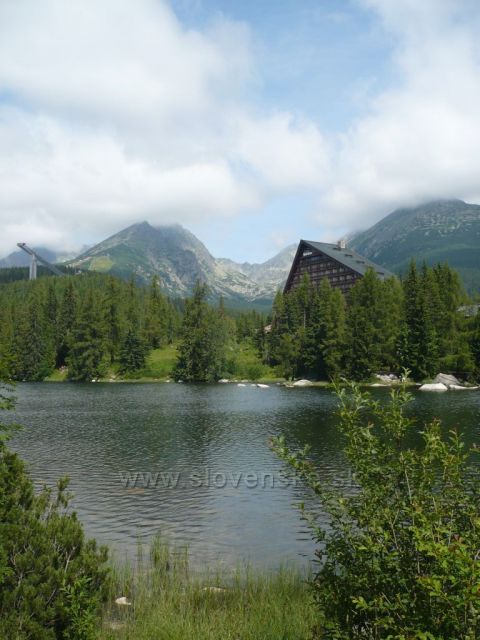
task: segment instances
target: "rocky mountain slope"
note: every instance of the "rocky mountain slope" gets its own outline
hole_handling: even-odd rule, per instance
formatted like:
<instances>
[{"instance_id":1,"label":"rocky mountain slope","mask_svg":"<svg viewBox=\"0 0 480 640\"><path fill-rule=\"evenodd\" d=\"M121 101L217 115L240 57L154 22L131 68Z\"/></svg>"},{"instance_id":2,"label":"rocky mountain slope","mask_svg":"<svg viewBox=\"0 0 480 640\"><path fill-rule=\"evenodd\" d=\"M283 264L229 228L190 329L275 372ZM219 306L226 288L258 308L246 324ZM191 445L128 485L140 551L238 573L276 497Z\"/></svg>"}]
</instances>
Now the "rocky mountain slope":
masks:
<instances>
[{"instance_id":1,"label":"rocky mountain slope","mask_svg":"<svg viewBox=\"0 0 480 640\"><path fill-rule=\"evenodd\" d=\"M426 203L416 207L396 210L365 231L356 235L349 243L359 253L397 273L404 272L413 257L420 263L424 260L428 263L447 262L460 273L465 285L469 291L480 291L480 205L469 204L459 200L445 200Z\"/></svg>"},{"instance_id":2,"label":"rocky mountain slope","mask_svg":"<svg viewBox=\"0 0 480 640\"><path fill-rule=\"evenodd\" d=\"M148 282L153 275L158 275L165 290L173 295L183 296L191 292L197 279L207 282L214 298L223 296L232 304L248 301L269 304L279 286L283 284L288 274L294 250L291 246L264 264L240 264L224 259L215 259L201 242L191 233L179 225L154 227L146 222L132 225L91 248L68 263L77 268L110 273L123 277L128 277L134 274L142 281Z\"/></svg>"}]
</instances>

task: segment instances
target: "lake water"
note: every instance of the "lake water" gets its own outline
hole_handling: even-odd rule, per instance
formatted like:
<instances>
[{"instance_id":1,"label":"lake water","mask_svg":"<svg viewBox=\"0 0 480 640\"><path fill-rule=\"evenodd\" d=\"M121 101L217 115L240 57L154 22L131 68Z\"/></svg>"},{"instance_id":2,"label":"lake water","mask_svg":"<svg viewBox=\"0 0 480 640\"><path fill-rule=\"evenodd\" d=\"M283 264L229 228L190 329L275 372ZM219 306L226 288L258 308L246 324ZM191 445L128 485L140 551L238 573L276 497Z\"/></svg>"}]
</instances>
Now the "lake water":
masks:
<instances>
[{"instance_id":1,"label":"lake water","mask_svg":"<svg viewBox=\"0 0 480 640\"><path fill-rule=\"evenodd\" d=\"M147 543L156 533L190 549L193 562L233 566L247 561L255 566L274 568L285 562L303 565L313 558L314 547L308 527L300 519L295 503L312 500L304 486L284 478L284 464L269 450L269 437L284 434L293 447L312 444L312 455L323 477L338 483L349 476L335 420L335 397L329 390L312 388L290 389L275 386L265 389L227 385L133 384L89 384L43 383L18 385L15 419L25 427L13 439L11 445L27 460L35 483L53 485L58 477L69 475L74 496L73 504L89 535L112 546L119 556L133 556L139 541ZM446 428L460 427L469 442L480 441L480 392L469 391L438 394L416 392L411 410L422 420L440 416ZM377 396L387 398L386 390L374 390Z\"/></svg>"}]
</instances>

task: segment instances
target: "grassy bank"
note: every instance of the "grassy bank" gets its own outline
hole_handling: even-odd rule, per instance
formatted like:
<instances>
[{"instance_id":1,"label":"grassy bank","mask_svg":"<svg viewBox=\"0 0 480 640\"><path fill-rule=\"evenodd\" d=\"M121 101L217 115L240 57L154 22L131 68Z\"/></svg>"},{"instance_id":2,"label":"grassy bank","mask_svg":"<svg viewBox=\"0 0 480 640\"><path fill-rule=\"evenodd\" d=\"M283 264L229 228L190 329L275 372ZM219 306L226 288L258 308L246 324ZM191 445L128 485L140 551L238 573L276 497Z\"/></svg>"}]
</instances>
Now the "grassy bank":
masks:
<instances>
[{"instance_id":1,"label":"grassy bank","mask_svg":"<svg viewBox=\"0 0 480 640\"><path fill-rule=\"evenodd\" d=\"M169 345L161 349L154 349L148 354L144 368L127 376L120 376L118 372L118 365L109 368L98 381L119 382L140 382L165 381L172 378L173 373L178 354L177 345ZM228 379L245 379L263 382L274 382L283 380L273 368L263 364L259 359L253 347L247 343L243 343L234 348L228 348L228 371L223 372ZM64 366L62 369L57 369L45 380L51 382L67 381L67 371Z\"/></svg>"},{"instance_id":2,"label":"grassy bank","mask_svg":"<svg viewBox=\"0 0 480 640\"><path fill-rule=\"evenodd\" d=\"M114 569L110 601L104 612L100 640L186 640L297 640L310 638L315 624L315 612L305 577L290 569L284 569L272 574L244 570L229 574L218 572L196 574L192 572L186 551L174 551L160 541L154 541L148 562L140 562L135 567ZM132 606L119 606L114 602L117 596L126 596Z\"/></svg>"}]
</instances>

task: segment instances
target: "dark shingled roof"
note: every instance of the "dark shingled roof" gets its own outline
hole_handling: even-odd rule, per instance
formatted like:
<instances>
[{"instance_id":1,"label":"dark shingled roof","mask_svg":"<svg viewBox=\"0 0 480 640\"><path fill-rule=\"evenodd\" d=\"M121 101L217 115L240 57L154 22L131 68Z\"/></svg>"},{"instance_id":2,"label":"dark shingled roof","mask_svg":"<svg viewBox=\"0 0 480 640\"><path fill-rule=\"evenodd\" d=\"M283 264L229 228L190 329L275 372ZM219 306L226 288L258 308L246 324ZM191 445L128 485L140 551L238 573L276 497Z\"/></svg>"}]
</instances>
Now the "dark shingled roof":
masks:
<instances>
[{"instance_id":1,"label":"dark shingled roof","mask_svg":"<svg viewBox=\"0 0 480 640\"><path fill-rule=\"evenodd\" d=\"M348 247L342 248L335 244L326 243L301 240L301 242L311 247L312 249L320 251L330 257L359 273L364 276L368 268L372 268L381 279L385 279L396 276L394 274L357 253Z\"/></svg>"}]
</instances>

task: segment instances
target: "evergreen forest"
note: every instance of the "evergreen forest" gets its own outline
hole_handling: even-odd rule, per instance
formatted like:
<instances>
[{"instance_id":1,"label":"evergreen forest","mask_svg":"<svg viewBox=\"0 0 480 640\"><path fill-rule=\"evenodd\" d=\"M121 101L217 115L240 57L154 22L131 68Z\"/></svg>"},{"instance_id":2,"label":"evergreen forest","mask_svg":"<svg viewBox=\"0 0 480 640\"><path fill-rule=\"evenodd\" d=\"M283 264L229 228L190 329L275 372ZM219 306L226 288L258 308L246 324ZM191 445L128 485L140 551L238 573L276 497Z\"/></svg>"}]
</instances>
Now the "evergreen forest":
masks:
<instances>
[{"instance_id":1,"label":"evergreen forest","mask_svg":"<svg viewBox=\"0 0 480 640\"><path fill-rule=\"evenodd\" d=\"M169 298L162 292L159 280L154 278L149 286L94 273L58 277L42 277L35 281L16 281L0 285L0 378L19 381L38 381L49 379L88 381L103 379L137 379L153 377L151 363L165 361L160 378L170 377L187 382L212 382L221 378L272 379L304 377L326 381L344 377L365 382L378 372L401 372L407 368L415 380L432 379L439 371L454 373L466 379L475 379L480 373L480 315L467 313L470 303L456 273L448 265L418 266L413 261L403 280L392 278L382 282L372 270L358 281L346 297L324 280L316 289L306 276L300 286L288 293L277 292L270 316L254 310L230 311L221 298L217 305L210 304L208 286L198 282L192 296L185 300Z\"/></svg>"}]
</instances>

